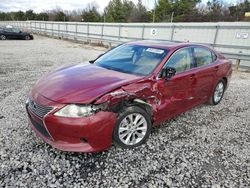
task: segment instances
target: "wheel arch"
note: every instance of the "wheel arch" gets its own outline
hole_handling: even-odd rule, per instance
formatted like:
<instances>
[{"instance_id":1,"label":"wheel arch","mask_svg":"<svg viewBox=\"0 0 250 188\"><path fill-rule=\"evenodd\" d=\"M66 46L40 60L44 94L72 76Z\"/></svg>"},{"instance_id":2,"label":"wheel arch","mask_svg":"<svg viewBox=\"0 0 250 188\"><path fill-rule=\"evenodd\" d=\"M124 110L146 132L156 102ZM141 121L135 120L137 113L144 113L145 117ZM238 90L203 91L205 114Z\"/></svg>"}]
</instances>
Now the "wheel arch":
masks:
<instances>
[{"instance_id":1,"label":"wheel arch","mask_svg":"<svg viewBox=\"0 0 250 188\"><path fill-rule=\"evenodd\" d=\"M128 100L124 100L114 105L111 109L113 112L118 113L124 108L127 107L133 106L137 106L144 110L149 116L152 122L153 118L152 119L153 115L153 109L151 105L145 101L141 99L137 98L134 99Z\"/></svg>"},{"instance_id":2,"label":"wheel arch","mask_svg":"<svg viewBox=\"0 0 250 188\"><path fill-rule=\"evenodd\" d=\"M140 99L132 99L129 101L123 101L123 104L120 104L120 108L117 108L119 114L118 115L117 121L113 130L113 134L112 135L113 139L113 143L123 148L133 148L138 146L145 142L148 138L151 132L152 128L152 123L151 118L148 113L147 111L149 104L145 103L146 102ZM134 113L138 113L142 115L145 119L147 122L146 127L147 125L147 128L144 135L143 136L138 142L134 143L132 141L132 145L123 141L122 140L119 135L120 133L119 128L123 119L127 117L129 114L133 114ZM132 130L133 132L129 133L132 134L136 130ZM132 138L131 135L127 138ZM131 127L129 128L131 131ZM131 125L134 126L134 125L135 124Z\"/></svg>"},{"instance_id":3,"label":"wheel arch","mask_svg":"<svg viewBox=\"0 0 250 188\"><path fill-rule=\"evenodd\" d=\"M222 79L225 83L225 87L227 87L228 81L226 77L223 77Z\"/></svg>"}]
</instances>

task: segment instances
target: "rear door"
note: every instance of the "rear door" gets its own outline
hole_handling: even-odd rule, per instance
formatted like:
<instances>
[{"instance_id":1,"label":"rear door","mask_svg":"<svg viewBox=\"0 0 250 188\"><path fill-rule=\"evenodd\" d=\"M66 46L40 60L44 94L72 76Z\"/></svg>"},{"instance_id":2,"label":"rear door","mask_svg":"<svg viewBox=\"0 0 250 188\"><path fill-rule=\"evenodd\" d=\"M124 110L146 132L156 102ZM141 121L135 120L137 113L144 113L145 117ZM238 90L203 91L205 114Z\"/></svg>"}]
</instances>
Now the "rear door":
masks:
<instances>
[{"instance_id":1,"label":"rear door","mask_svg":"<svg viewBox=\"0 0 250 188\"><path fill-rule=\"evenodd\" d=\"M13 39L13 33L11 28L4 28L3 32L5 36L9 39Z\"/></svg>"},{"instance_id":2,"label":"rear door","mask_svg":"<svg viewBox=\"0 0 250 188\"><path fill-rule=\"evenodd\" d=\"M4 32L7 38L12 39L22 39L23 38L22 34L19 29L13 28L6 28L5 27Z\"/></svg>"},{"instance_id":3,"label":"rear door","mask_svg":"<svg viewBox=\"0 0 250 188\"><path fill-rule=\"evenodd\" d=\"M210 96L211 91L213 88L214 83L216 78L216 72L217 72L219 68L219 64L218 64L216 55L209 49L205 47L193 47L193 55L195 60L195 64L197 71L196 70L197 86L196 90L197 96L197 97L201 103L207 101Z\"/></svg>"},{"instance_id":4,"label":"rear door","mask_svg":"<svg viewBox=\"0 0 250 188\"><path fill-rule=\"evenodd\" d=\"M158 107L157 120L162 121L171 118L187 110L195 105L195 99L196 101L195 93L197 85L196 71L194 69L194 60L192 54L192 49L188 47L189 48L183 48L177 51L171 56L167 62L164 67L171 67L175 68L177 72L175 76L173 76L170 80L166 80L163 78L158 80L158 89L161 96L161 103Z\"/></svg>"}]
</instances>

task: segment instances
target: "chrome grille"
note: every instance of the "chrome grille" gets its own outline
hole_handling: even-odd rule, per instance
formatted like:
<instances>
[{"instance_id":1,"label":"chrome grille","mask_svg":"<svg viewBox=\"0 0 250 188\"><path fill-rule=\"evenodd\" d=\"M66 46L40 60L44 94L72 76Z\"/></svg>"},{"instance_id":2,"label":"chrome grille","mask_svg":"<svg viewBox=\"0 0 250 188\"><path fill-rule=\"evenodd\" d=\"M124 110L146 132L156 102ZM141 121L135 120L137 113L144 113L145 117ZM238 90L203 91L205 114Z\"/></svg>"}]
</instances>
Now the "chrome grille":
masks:
<instances>
[{"instance_id":1,"label":"chrome grille","mask_svg":"<svg viewBox=\"0 0 250 188\"><path fill-rule=\"evenodd\" d=\"M28 102L28 106L33 113L42 118L53 109L52 107L44 106L40 105L36 103L31 99L29 97Z\"/></svg>"}]
</instances>

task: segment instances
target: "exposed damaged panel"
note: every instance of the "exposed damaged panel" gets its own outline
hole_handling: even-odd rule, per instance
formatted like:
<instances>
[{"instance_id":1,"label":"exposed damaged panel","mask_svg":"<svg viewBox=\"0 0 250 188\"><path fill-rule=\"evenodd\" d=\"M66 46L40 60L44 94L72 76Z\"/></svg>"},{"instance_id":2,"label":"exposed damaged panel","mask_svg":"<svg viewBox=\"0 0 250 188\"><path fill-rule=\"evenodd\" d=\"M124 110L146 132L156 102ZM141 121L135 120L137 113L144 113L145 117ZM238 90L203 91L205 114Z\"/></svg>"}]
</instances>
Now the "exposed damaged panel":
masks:
<instances>
[{"instance_id":1,"label":"exposed damaged panel","mask_svg":"<svg viewBox=\"0 0 250 188\"><path fill-rule=\"evenodd\" d=\"M198 81L195 79L191 80L186 78L185 74L184 76L176 76L177 79L169 81L163 79L157 80L151 80L141 81L125 86L124 86L119 89L107 94L100 98L95 102L96 104L107 103L108 109L115 109L115 112L119 112L124 106L135 105L135 104L141 106L149 112L154 123L157 124L165 120L180 114L183 108L188 109L191 104L196 104L197 98L195 95L194 87L189 87ZM177 87L181 85L183 87Z\"/></svg>"},{"instance_id":2,"label":"exposed damaged panel","mask_svg":"<svg viewBox=\"0 0 250 188\"><path fill-rule=\"evenodd\" d=\"M107 103L109 107L107 108L112 109L115 105L117 110L117 105L121 108L125 105L131 105L136 104L140 106L144 106L150 114L151 115L154 122L157 122L157 116L155 116L156 112L160 109L162 109L158 107L162 104L161 100L164 98L163 97L159 91L158 86L158 84L154 81L142 81L122 87L119 89L105 95L99 99L94 103L98 104L103 103Z\"/></svg>"}]
</instances>

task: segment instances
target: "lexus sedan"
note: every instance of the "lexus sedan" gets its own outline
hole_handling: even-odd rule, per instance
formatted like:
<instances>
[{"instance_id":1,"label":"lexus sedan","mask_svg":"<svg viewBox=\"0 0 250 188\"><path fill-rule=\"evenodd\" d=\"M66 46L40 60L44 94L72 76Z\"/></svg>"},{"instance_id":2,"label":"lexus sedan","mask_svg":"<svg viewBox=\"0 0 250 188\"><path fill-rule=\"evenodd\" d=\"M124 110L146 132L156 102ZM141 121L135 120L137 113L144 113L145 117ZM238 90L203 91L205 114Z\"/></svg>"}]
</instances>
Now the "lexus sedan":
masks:
<instances>
[{"instance_id":1,"label":"lexus sedan","mask_svg":"<svg viewBox=\"0 0 250 188\"><path fill-rule=\"evenodd\" d=\"M149 136L152 128L198 105L205 103L216 105L222 100L224 93L228 86L232 72L232 63L221 54L206 46L188 43L179 44L155 41L136 41L121 45L109 51L92 61L62 68L48 74L39 80L30 91L26 105L30 125L37 135L54 147L64 151L87 152L97 152L105 150L111 147L113 143L123 148L132 148L143 144Z\"/></svg>"},{"instance_id":2,"label":"lexus sedan","mask_svg":"<svg viewBox=\"0 0 250 188\"><path fill-rule=\"evenodd\" d=\"M13 27L3 27L5 28L0 28L0 40L13 39L20 39L29 40L33 40L33 35L29 34L31 33L24 32L17 28Z\"/></svg>"}]
</instances>

